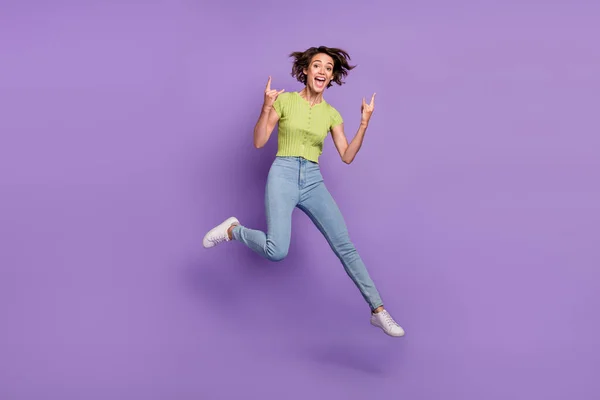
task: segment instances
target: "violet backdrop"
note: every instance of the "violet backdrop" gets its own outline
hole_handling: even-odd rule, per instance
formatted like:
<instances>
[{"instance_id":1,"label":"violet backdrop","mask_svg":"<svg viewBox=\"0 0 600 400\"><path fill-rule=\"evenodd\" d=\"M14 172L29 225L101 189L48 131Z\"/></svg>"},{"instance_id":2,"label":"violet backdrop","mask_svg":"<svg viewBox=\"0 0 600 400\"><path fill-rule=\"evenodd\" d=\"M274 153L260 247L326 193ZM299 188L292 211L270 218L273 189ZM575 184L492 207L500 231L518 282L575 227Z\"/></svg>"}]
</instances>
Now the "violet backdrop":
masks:
<instances>
[{"instance_id":1,"label":"violet backdrop","mask_svg":"<svg viewBox=\"0 0 600 400\"><path fill-rule=\"evenodd\" d=\"M8 400L51 399L377 399L596 399L598 395L599 264L600 174L598 105L600 100L600 33L594 23L600 7L589 2L493 1L252 2L152 1L53 1L2 1L0 12L0 398ZM357 65L344 86L331 88L325 97L343 114L350 139L358 127L361 99L377 92L376 109L362 149L353 165L342 164L329 138L321 161L325 179L346 218L351 235L391 311L408 333L403 339L390 338L368 325L368 308L318 231L300 211L295 212L290 257L278 264L269 263L235 242L207 251L200 244L206 230L233 214L248 226L265 229L263 189L275 151L275 135L265 150L252 148L252 132L269 74L274 88L301 89L291 76L290 52L321 44L346 48Z\"/></svg>"}]
</instances>

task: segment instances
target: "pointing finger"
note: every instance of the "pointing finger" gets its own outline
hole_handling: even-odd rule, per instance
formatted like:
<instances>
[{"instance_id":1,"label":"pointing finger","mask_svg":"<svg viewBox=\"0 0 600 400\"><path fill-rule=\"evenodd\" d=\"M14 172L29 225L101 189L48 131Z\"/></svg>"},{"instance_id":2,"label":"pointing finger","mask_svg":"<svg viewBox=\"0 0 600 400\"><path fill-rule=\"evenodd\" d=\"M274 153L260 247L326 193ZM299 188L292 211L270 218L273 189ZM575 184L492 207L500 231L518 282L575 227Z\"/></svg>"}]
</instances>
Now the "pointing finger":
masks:
<instances>
[{"instance_id":1,"label":"pointing finger","mask_svg":"<svg viewBox=\"0 0 600 400\"><path fill-rule=\"evenodd\" d=\"M370 105L373 106L374 106L375 97L376 93L374 93L372 97Z\"/></svg>"},{"instance_id":2,"label":"pointing finger","mask_svg":"<svg viewBox=\"0 0 600 400\"><path fill-rule=\"evenodd\" d=\"M266 86L266 90L268 91L272 90L270 89L271 81L271 76L269 76L268 81Z\"/></svg>"}]
</instances>

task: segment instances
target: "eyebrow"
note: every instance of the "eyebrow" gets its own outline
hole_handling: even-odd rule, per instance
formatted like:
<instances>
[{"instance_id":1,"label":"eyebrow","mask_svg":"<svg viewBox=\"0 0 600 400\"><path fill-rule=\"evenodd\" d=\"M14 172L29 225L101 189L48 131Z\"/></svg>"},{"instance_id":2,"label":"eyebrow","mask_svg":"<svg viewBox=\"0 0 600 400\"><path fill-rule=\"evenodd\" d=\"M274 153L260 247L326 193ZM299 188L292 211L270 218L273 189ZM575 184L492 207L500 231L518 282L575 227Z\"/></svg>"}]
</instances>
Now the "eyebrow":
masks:
<instances>
[{"instance_id":1,"label":"eyebrow","mask_svg":"<svg viewBox=\"0 0 600 400\"><path fill-rule=\"evenodd\" d=\"M313 62L313 63L322 62L321 60L316 60L314 61ZM333 66L334 64L330 62L328 62L326 63Z\"/></svg>"}]
</instances>

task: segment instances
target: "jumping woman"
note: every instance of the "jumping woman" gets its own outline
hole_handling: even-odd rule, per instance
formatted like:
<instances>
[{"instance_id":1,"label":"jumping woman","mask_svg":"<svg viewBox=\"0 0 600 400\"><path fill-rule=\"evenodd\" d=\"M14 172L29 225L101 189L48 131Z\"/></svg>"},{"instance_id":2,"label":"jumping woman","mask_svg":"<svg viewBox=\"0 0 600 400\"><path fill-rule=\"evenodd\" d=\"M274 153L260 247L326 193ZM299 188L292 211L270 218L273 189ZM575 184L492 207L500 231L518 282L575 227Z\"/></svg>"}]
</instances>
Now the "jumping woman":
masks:
<instances>
[{"instance_id":1,"label":"jumping woman","mask_svg":"<svg viewBox=\"0 0 600 400\"><path fill-rule=\"evenodd\" d=\"M271 89L271 76L267 81L261 113L254 129L254 146L260 150L267 142L278 123L278 151L268 174L265 197L267 233L240 225L237 218L231 217L208 232L203 241L203 246L207 249L224 242L238 241L270 261L281 261L287 256L291 238L292 211L296 208L302 210L313 222L326 239L371 310L370 323L390 336L399 337L404 335L404 331L384 307L381 297L349 236L344 218L326 186L320 171L319 160L325 139L330 132L334 144L343 162L349 164L354 160L362 144L375 104L375 93L368 104L362 98L361 119L358 131L349 144L344 131L343 120L339 112L324 99L323 92L335 83L341 86L349 71L356 67L349 65L350 56L345 50L321 46L310 48L303 52L294 52L289 56L293 58L292 76L306 86L298 92Z\"/></svg>"}]
</instances>

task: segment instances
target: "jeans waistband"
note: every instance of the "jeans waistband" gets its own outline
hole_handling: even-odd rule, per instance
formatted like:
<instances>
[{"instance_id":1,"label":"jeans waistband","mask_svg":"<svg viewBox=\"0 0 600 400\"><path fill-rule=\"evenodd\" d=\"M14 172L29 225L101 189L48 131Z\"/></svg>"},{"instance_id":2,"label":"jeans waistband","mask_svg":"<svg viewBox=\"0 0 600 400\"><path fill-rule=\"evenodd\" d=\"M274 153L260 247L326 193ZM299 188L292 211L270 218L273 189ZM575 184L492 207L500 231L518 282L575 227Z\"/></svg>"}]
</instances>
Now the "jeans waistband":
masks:
<instances>
[{"instance_id":1,"label":"jeans waistband","mask_svg":"<svg viewBox=\"0 0 600 400\"><path fill-rule=\"evenodd\" d=\"M305 157L299 156L276 156L276 159L286 160L291 160L298 161L304 163L308 163L319 166L319 164L315 162L304 158Z\"/></svg>"}]
</instances>

